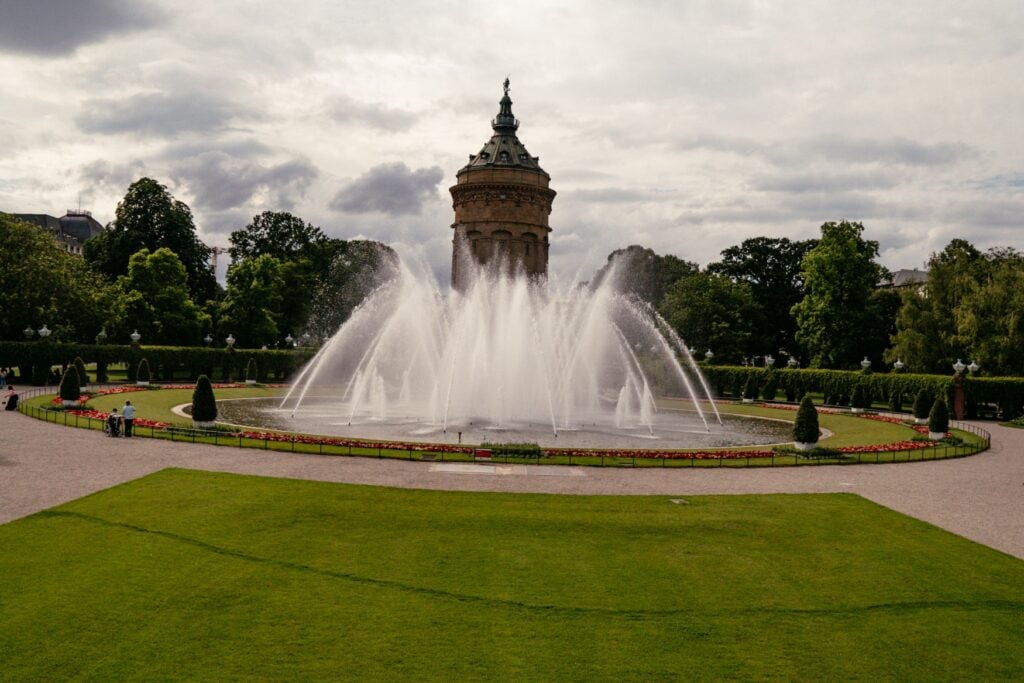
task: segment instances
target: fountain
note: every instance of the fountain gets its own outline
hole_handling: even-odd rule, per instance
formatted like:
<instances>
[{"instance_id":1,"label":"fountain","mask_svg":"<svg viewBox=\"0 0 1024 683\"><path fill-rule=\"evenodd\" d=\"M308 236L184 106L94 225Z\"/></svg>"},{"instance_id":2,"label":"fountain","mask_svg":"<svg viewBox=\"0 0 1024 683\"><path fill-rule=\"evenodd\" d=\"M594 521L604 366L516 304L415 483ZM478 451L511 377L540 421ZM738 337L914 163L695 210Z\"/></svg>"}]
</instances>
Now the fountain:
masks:
<instances>
[{"instance_id":1,"label":"fountain","mask_svg":"<svg viewBox=\"0 0 1024 683\"><path fill-rule=\"evenodd\" d=\"M544 445L604 447L731 445L779 440L777 432L768 435L724 425L701 373L683 340L652 309L619 292L616 273L628 274L630 265L613 261L609 272L594 285L548 279L548 218L555 195L547 173L519 141L507 78L491 138L459 172L451 192L455 211L452 288L443 293L421 261L407 254L395 261L393 275L363 301L298 376L284 400L261 423L293 430L381 439L484 442L535 442ZM655 396L685 399L672 410L659 409Z\"/></svg>"}]
</instances>

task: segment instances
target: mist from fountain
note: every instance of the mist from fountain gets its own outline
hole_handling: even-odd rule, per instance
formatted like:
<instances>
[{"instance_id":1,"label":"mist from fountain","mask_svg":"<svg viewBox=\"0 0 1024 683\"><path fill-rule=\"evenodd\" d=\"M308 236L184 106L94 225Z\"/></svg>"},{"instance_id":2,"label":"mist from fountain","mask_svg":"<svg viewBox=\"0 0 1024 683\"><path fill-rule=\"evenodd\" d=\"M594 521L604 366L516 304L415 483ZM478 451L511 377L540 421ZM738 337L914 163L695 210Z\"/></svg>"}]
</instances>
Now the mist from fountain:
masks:
<instances>
[{"instance_id":1,"label":"mist from fountain","mask_svg":"<svg viewBox=\"0 0 1024 683\"><path fill-rule=\"evenodd\" d=\"M381 422L422 423L444 431L465 429L471 425L500 430L525 425L545 425L550 435L583 428L643 431L655 435L656 394L689 398L704 430L710 429L704 405L713 404L706 384L683 341L655 312L615 291L615 269L596 286L507 276L507 268L479 268L466 291L442 292L422 261L406 256L398 260L394 276L365 299L301 373L279 406L295 416L314 404L319 412L343 417L350 424Z\"/></svg>"}]
</instances>

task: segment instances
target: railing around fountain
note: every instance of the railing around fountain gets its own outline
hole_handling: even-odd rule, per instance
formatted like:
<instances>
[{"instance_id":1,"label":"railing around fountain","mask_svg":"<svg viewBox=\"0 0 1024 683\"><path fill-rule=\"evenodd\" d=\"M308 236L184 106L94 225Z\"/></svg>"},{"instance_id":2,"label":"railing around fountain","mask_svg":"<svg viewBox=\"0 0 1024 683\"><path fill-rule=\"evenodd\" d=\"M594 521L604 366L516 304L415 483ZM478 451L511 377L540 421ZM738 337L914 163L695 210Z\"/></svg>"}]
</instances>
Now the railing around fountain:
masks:
<instances>
[{"instance_id":1,"label":"railing around fountain","mask_svg":"<svg viewBox=\"0 0 1024 683\"><path fill-rule=\"evenodd\" d=\"M991 434L986 430L970 423L952 421L950 427L975 437L960 443L939 443L933 446L911 450L889 449L867 446L860 452L829 452L819 456L777 451L711 449L704 451L637 451L545 449L542 458L526 458L495 454L470 446L423 444L379 443L272 432L240 431L233 429L198 429L176 426L149 426L136 420L134 435L140 437L205 444L322 455L339 455L399 459L434 462L483 462L506 465L529 464L613 467L771 467L911 462L960 458L987 450L991 444ZM18 410L27 415L47 422L102 431L105 419L26 404L24 399L53 391L45 388L21 393Z\"/></svg>"}]
</instances>

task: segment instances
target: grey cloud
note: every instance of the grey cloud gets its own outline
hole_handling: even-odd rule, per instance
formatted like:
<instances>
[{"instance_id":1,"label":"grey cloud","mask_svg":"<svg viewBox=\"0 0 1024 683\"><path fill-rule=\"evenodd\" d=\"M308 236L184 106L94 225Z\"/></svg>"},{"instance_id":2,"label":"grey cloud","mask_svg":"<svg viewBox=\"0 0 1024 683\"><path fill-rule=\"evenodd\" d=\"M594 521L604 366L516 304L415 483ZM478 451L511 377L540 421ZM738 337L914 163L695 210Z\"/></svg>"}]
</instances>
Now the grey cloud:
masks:
<instances>
[{"instance_id":1,"label":"grey cloud","mask_svg":"<svg viewBox=\"0 0 1024 683\"><path fill-rule=\"evenodd\" d=\"M408 215L421 213L425 201L436 196L436 188L444 176L443 170L437 166L413 170L400 161L376 166L340 190L331 202L330 207L335 210L356 213L380 212L391 215Z\"/></svg>"},{"instance_id":2,"label":"grey cloud","mask_svg":"<svg viewBox=\"0 0 1024 683\"><path fill-rule=\"evenodd\" d=\"M145 175L146 169L144 162L140 159L136 159L122 163L112 163L104 159L98 159L81 167L79 171L79 178L84 187L83 200L91 200L96 191L107 191L115 193L124 193L131 183Z\"/></svg>"},{"instance_id":3,"label":"grey cloud","mask_svg":"<svg viewBox=\"0 0 1024 683\"><path fill-rule=\"evenodd\" d=\"M359 101L347 96L337 96L327 105L327 113L336 121L345 123L352 122L363 124L375 128L392 132L407 130L415 123L417 117L414 113L377 103L371 103Z\"/></svg>"},{"instance_id":4,"label":"grey cloud","mask_svg":"<svg viewBox=\"0 0 1024 683\"><path fill-rule=\"evenodd\" d=\"M702 150L736 154L745 157L756 156L778 165L793 165L813 159L860 164L878 163L911 166L939 166L951 164L977 156L977 150L961 142L926 144L903 137L879 139L826 135L805 139L761 143L749 138L711 135L701 135L678 141L674 148L685 151Z\"/></svg>"},{"instance_id":5,"label":"grey cloud","mask_svg":"<svg viewBox=\"0 0 1024 683\"><path fill-rule=\"evenodd\" d=\"M234 158L254 158L269 155L273 151L271 147L254 138L244 138L240 139L208 140L199 140L183 142L174 142L166 147L161 156L168 160L179 160L194 157L207 152L222 152Z\"/></svg>"},{"instance_id":6,"label":"grey cloud","mask_svg":"<svg viewBox=\"0 0 1024 683\"><path fill-rule=\"evenodd\" d=\"M899 177L895 174L883 171L855 173L831 173L826 171L817 173L778 173L761 177L754 181L753 187L760 191L785 193L836 192L852 190L881 189L891 188L899 184Z\"/></svg>"},{"instance_id":7,"label":"grey cloud","mask_svg":"<svg viewBox=\"0 0 1024 683\"><path fill-rule=\"evenodd\" d=\"M158 26L166 21L165 15L156 8L144 2L132 0L6 0L0 4L0 51L32 54L47 57L57 57L71 54L81 46L101 41L110 36Z\"/></svg>"},{"instance_id":8,"label":"grey cloud","mask_svg":"<svg viewBox=\"0 0 1024 683\"><path fill-rule=\"evenodd\" d=\"M582 201L592 203L629 203L646 201L660 196L648 191L614 187L605 187L592 189L566 190L563 195L567 201Z\"/></svg>"},{"instance_id":9,"label":"grey cloud","mask_svg":"<svg viewBox=\"0 0 1024 683\"><path fill-rule=\"evenodd\" d=\"M251 114L247 110L222 98L199 92L177 92L173 93L142 93L123 99L96 99L85 102L81 112L74 120L83 132L104 134L133 133L170 136L184 132L197 131L201 132L222 129L234 118Z\"/></svg>"},{"instance_id":10,"label":"grey cloud","mask_svg":"<svg viewBox=\"0 0 1024 683\"><path fill-rule=\"evenodd\" d=\"M259 192L270 193L274 208L289 210L294 206L296 196L302 196L309 185L318 175L316 167L307 160L297 159L269 166L265 166L253 161L236 158L219 150L200 154L177 163L172 168L172 175L177 182L189 190L197 207L214 211L226 211L246 204Z\"/></svg>"}]
</instances>

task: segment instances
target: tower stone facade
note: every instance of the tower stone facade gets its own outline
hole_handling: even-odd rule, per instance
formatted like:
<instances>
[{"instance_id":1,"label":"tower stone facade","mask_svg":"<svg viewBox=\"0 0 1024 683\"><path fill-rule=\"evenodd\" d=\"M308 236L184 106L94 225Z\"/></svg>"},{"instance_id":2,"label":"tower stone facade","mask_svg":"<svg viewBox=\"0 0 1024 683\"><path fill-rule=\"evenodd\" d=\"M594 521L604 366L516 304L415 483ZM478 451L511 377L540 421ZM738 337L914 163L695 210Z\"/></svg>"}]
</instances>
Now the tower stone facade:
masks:
<instances>
[{"instance_id":1,"label":"tower stone facade","mask_svg":"<svg viewBox=\"0 0 1024 683\"><path fill-rule=\"evenodd\" d=\"M538 157L531 156L516 135L519 124L512 113L508 79L506 78L498 115L492 122L493 135L478 154L470 155L468 164L456 173L457 183L450 188L455 213L452 270L452 287L462 289L468 285L475 265L506 269L509 274L520 273L537 278L546 278L550 228L547 224L556 192L549 188L550 177L540 166Z\"/></svg>"}]
</instances>

